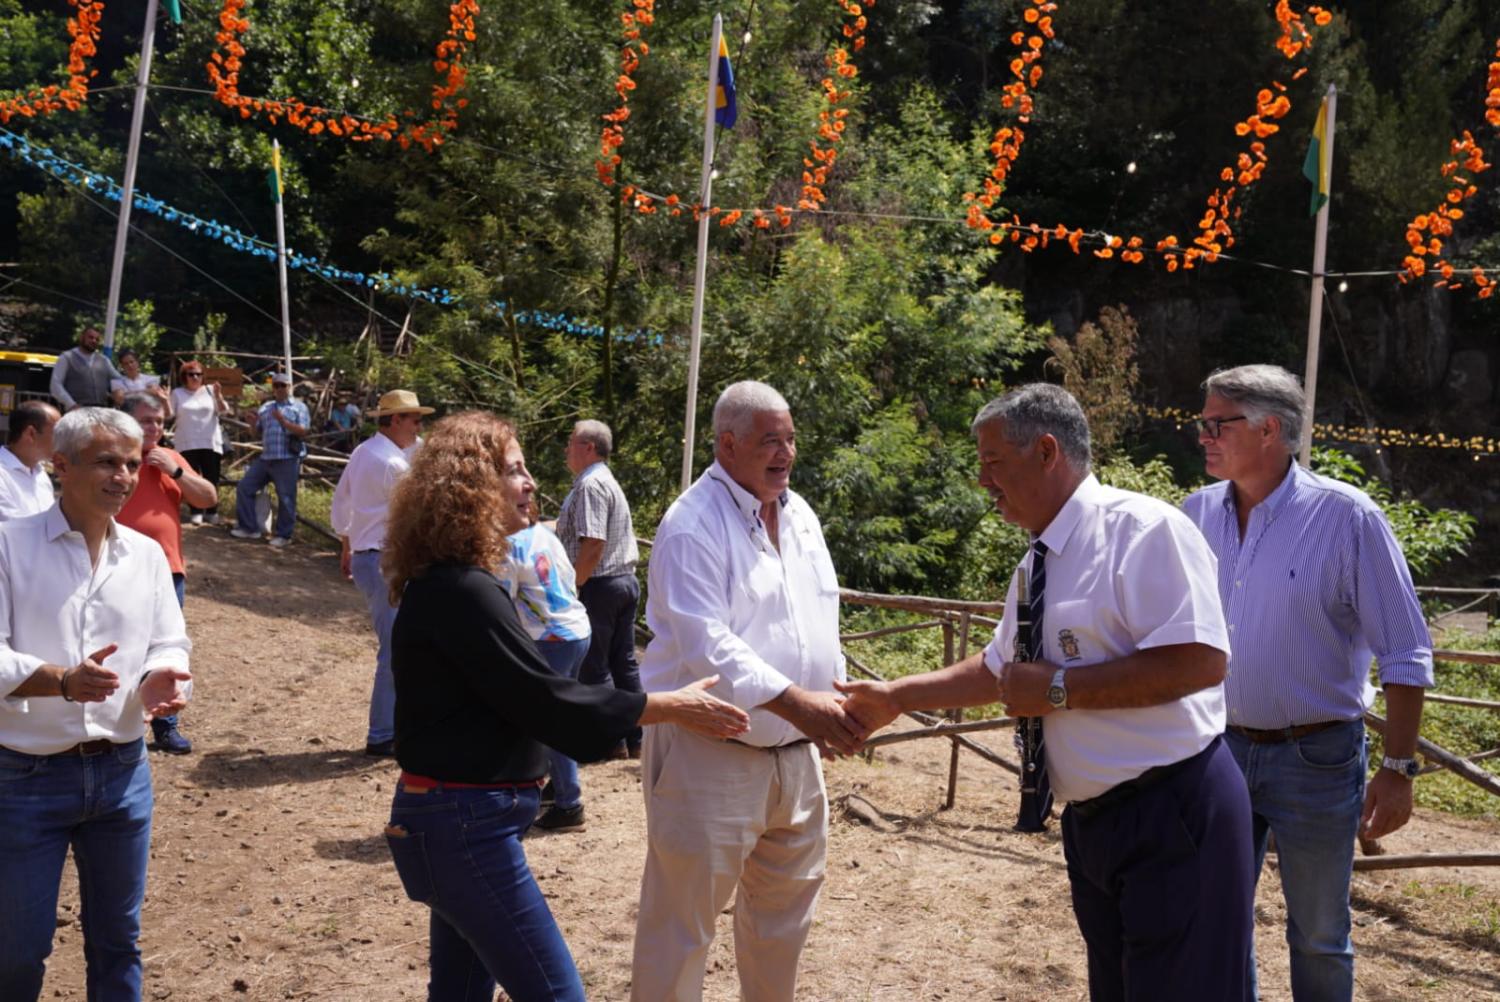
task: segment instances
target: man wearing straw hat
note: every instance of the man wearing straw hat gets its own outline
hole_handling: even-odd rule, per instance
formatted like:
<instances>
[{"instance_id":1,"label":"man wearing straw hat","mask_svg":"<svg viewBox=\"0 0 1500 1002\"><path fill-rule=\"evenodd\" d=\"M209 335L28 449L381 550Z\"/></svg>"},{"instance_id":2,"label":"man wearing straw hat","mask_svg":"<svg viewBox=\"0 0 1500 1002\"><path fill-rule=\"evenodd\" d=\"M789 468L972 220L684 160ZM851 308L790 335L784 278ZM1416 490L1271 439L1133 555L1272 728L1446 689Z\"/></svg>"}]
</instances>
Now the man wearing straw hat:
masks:
<instances>
[{"instance_id":1,"label":"man wearing straw hat","mask_svg":"<svg viewBox=\"0 0 1500 1002\"><path fill-rule=\"evenodd\" d=\"M421 406L416 393L398 388L384 394L370 415L378 419L377 433L354 449L334 493L330 519L342 542L341 567L345 577L354 582L366 600L378 641L378 653L370 704L366 754L381 757L394 755L394 717L395 695L390 653L391 632L398 608L391 603L380 565L389 501L394 484L408 471L411 454L418 445L424 416L434 413L433 408Z\"/></svg>"}]
</instances>

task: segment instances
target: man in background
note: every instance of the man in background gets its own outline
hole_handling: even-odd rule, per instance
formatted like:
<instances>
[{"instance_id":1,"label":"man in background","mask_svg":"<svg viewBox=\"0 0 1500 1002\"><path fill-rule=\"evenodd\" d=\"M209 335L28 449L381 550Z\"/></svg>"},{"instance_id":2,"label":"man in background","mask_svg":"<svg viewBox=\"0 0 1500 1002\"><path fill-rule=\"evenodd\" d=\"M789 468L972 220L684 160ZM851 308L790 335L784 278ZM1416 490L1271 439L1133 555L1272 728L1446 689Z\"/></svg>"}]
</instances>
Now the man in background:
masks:
<instances>
[{"instance_id":1,"label":"man in background","mask_svg":"<svg viewBox=\"0 0 1500 1002\"><path fill-rule=\"evenodd\" d=\"M242 539L260 539L262 534L256 527L255 497L268 482L274 485L277 496L277 515L270 546L281 549L291 543L296 523L296 503L301 461L307 449L303 440L308 433L311 419L307 407L293 396L291 377L278 371L272 378L274 398L261 406L252 416L252 431L258 428L262 437L262 451L252 462L238 485L236 493L236 525L230 535Z\"/></svg>"},{"instance_id":2,"label":"man in background","mask_svg":"<svg viewBox=\"0 0 1500 1002\"><path fill-rule=\"evenodd\" d=\"M60 416L56 408L40 400L27 400L18 405L10 414L6 445L0 448L0 521L24 517L50 508L54 500L54 492L50 477L41 463L53 454L53 430Z\"/></svg>"},{"instance_id":3,"label":"man in background","mask_svg":"<svg viewBox=\"0 0 1500 1002\"><path fill-rule=\"evenodd\" d=\"M571 489L563 502L555 528L575 569L579 597L588 612L592 639L578 678L586 684L611 684L623 691L642 691L635 651L634 625L640 593L635 571L639 555L628 501L607 463L612 451L612 430L600 420L577 421L567 446L567 466L576 475ZM618 752L619 756L640 757L641 729L636 728Z\"/></svg>"},{"instance_id":4,"label":"man in background","mask_svg":"<svg viewBox=\"0 0 1500 1002\"><path fill-rule=\"evenodd\" d=\"M390 496L397 481L409 471L411 455L418 446L424 417L434 412L433 408L421 406L415 393L398 389L381 396L378 407L369 413L378 420L377 433L354 449L337 485L332 501L331 522L341 541L341 568L346 578L353 581L366 601L378 642L377 661L372 688L365 754L377 757L393 757L395 692L391 666L391 632L398 608L390 602L389 590L380 568Z\"/></svg>"},{"instance_id":5,"label":"man in background","mask_svg":"<svg viewBox=\"0 0 1500 1002\"><path fill-rule=\"evenodd\" d=\"M65 412L83 406L110 406L112 402L111 382L126 379L101 350L102 334L90 324L81 331L77 346L62 353L55 363L50 383L50 394L61 406Z\"/></svg>"}]
</instances>

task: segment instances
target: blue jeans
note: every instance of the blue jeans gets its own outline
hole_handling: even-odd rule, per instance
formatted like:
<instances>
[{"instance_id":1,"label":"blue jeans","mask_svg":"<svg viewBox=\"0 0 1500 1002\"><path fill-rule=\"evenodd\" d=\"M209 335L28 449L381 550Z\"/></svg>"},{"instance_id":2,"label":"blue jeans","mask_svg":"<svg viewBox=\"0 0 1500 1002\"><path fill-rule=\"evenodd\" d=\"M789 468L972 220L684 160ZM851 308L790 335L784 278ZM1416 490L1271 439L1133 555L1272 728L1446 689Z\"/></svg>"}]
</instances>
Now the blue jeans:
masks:
<instances>
[{"instance_id":1,"label":"blue jeans","mask_svg":"<svg viewBox=\"0 0 1500 1002\"><path fill-rule=\"evenodd\" d=\"M97 755L32 756L0 748L0 884L6 903L0 910L0 998L12 1002L37 999L42 989L45 965L56 930L57 903L65 859L71 846L78 873L86 966L86 993L90 1002L140 998L142 980L141 959L137 944L148 863L153 795L150 771L142 739Z\"/></svg>"},{"instance_id":2,"label":"blue jeans","mask_svg":"<svg viewBox=\"0 0 1500 1002\"><path fill-rule=\"evenodd\" d=\"M236 516L238 529L259 533L255 510L255 497L268 482L274 484L278 505L274 533L278 537L290 539L295 529L296 501L301 459L266 460L257 457L247 469L236 489Z\"/></svg>"},{"instance_id":3,"label":"blue jeans","mask_svg":"<svg viewBox=\"0 0 1500 1002\"><path fill-rule=\"evenodd\" d=\"M577 640L561 641L540 641L536 645L544 659L556 674L571 679L578 679L579 670L590 647L590 637ZM550 750L551 772L556 806L563 809L573 809L581 805L581 792L576 761L557 751Z\"/></svg>"},{"instance_id":4,"label":"blue jeans","mask_svg":"<svg viewBox=\"0 0 1500 1002\"><path fill-rule=\"evenodd\" d=\"M584 1002L583 985L566 944L527 865L520 838L535 818L539 801L538 789L434 789L424 793L411 792L398 782L386 837L407 897L430 907L430 977L427 997L434 1002L491 1002L497 982L515 1002Z\"/></svg>"},{"instance_id":5,"label":"blue jeans","mask_svg":"<svg viewBox=\"0 0 1500 1002\"><path fill-rule=\"evenodd\" d=\"M370 701L367 742L373 744L391 740L394 736L395 689L391 665L391 631L399 608L390 603L388 586L380 570L381 551L367 550L351 554L351 568L353 580L365 599L378 642L377 660Z\"/></svg>"},{"instance_id":6,"label":"blue jeans","mask_svg":"<svg viewBox=\"0 0 1500 1002\"><path fill-rule=\"evenodd\" d=\"M1299 1002L1353 999L1354 952L1350 936L1349 894L1354 847L1363 801L1367 764L1367 753L1363 721L1350 721L1293 741L1275 744L1256 744L1230 730L1225 737L1250 790L1256 873L1260 871L1267 848L1267 833L1274 833L1288 918L1286 937L1289 946L1292 995Z\"/></svg>"},{"instance_id":7,"label":"blue jeans","mask_svg":"<svg viewBox=\"0 0 1500 1002\"><path fill-rule=\"evenodd\" d=\"M587 612L591 629L591 644L580 673L580 681L593 685L612 683L617 690L628 692L642 692L635 652L635 618L639 601L639 585L634 572L602 578L590 577L579 589L579 597ZM638 727L627 733L626 741L629 746L639 748L642 742L642 730Z\"/></svg>"}]
</instances>

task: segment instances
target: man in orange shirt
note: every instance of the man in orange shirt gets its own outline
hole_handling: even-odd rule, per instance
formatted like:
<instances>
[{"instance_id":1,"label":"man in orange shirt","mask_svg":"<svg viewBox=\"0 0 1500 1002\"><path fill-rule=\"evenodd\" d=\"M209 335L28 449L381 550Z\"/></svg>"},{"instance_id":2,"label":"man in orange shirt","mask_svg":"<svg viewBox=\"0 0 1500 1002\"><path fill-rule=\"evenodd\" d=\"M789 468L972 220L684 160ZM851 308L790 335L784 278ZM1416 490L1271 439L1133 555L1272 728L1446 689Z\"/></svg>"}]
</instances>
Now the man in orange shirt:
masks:
<instances>
[{"instance_id":1,"label":"man in orange shirt","mask_svg":"<svg viewBox=\"0 0 1500 1002\"><path fill-rule=\"evenodd\" d=\"M127 395L122 408L139 422L143 433L142 462L137 488L116 517L117 522L144 534L159 544L166 555L179 605L183 604L185 592L185 565L182 557L180 505L185 501L196 508L212 508L217 502L217 491L209 481L197 475L179 453L160 444L165 424L165 408L159 396L141 392ZM174 754L188 754L192 744L179 732L177 715L152 718L151 724L157 749Z\"/></svg>"}]
</instances>

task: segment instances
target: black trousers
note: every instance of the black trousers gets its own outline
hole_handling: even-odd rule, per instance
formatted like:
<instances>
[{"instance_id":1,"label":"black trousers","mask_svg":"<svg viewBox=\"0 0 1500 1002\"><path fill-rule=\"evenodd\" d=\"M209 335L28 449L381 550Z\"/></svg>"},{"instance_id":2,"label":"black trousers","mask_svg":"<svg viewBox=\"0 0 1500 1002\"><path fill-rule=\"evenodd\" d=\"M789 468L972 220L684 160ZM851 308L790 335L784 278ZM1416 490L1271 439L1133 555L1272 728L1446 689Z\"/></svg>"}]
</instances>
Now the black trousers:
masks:
<instances>
[{"instance_id":1,"label":"black trousers","mask_svg":"<svg viewBox=\"0 0 1500 1002\"><path fill-rule=\"evenodd\" d=\"M592 576L579 588L579 596L589 617L592 634L588 652L580 669L579 680L586 684L611 684L620 691L642 692L635 652L634 624L640 596L639 585L634 573L601 578ZM641 728L636 728L626 736L627 745L638 748L642 739Z\"/></svg>"},{"instance_id":2,"label":"black trousers","mask_svg":"<svg viewBox=\"0 0 1500 1002\"><path fill-rule=\"evenodd\" d=\"M1093 1002L1255 1002L1250 972L1255 878L1249 799L1243 777L1221 736L1174 774L1114 808L1085 819L1070 807L1062 815L1064 846L1076 918L1087 947L1090 993Z\"/></svg>"},{"instance_id":3,"label":"black trousers","mask_svg":"<svg viewBox=\"0 0 1500 1002\"><path fill-rule=\"evenodd\" d=\"M197 474L210 482L217 489L220 484L222 455L211 449L197 449L181 452L183 457ZM190 508L193 514L204 514L217 509Z\"/></svg>"}]
</instances>

